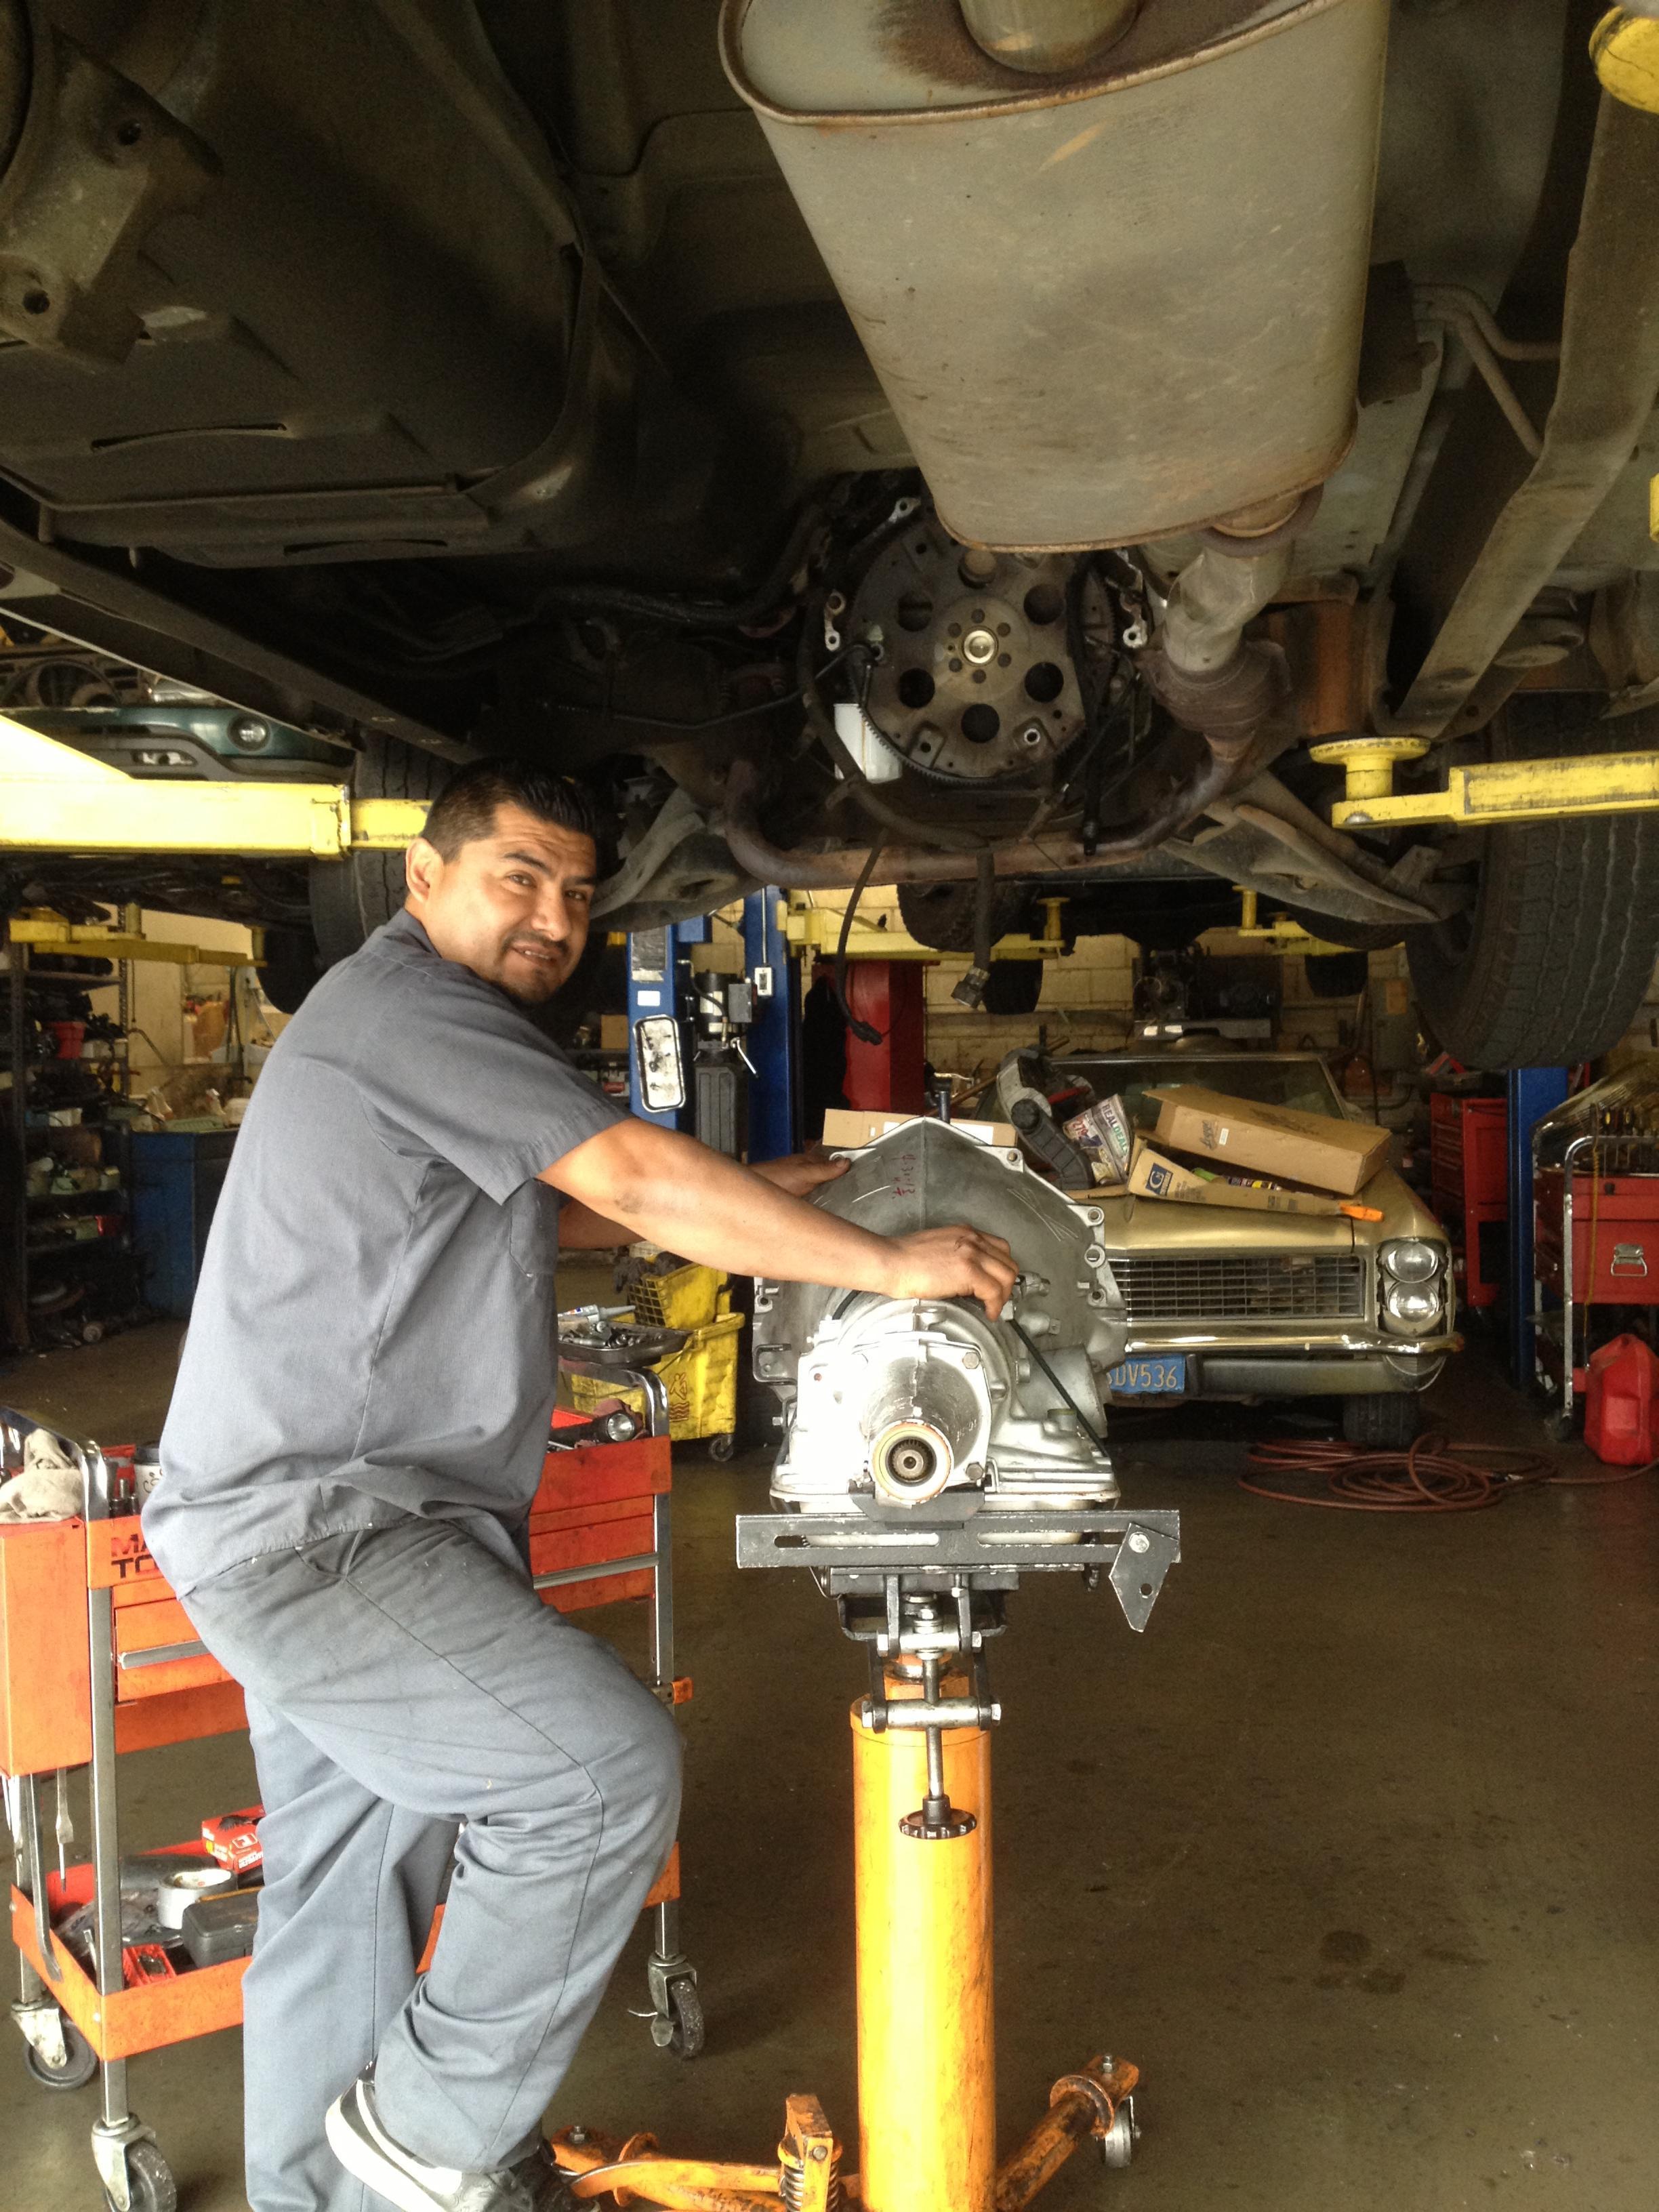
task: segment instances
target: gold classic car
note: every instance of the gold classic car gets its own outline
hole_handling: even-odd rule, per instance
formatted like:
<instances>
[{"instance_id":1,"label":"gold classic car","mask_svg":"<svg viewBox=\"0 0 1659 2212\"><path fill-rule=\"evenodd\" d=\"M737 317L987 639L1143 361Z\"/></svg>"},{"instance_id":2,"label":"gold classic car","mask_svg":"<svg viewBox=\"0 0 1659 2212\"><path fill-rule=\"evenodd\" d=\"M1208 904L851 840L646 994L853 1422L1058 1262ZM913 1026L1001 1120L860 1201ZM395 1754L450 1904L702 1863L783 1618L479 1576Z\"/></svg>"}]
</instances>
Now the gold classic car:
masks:
<instances>
[{"instance_id":1,"label":"gold classic car","mask_svg":"<svg viewBox=\"0 0 1659 2212\"><path fill-rule=\"evenodd\" d=\"M1127 1310L1130 1330L1124 1359L1109 1377L1113 1403L1180 1397L1204 1401L1322 1396L1341 1399L1344 1436L1358 1443L1388 1447L1408 1442L1419 1427L1418 1399L1458 1346L1449 1248L1443 1228L1390 1167L1364 1185L1363 1204L1382 1210L1381 1222L1273 1214L1131 1196L1105 1199L1103 1238ZM1122 1095L1138 1127L1149 1133L1158 1112L1147 1092L1188 1084L1251 1101L1340 1118L1352 1117L1324 1062L1315 1054L1198 1051L1073 1054L1046 1064L1051 1096L1084 1082L1098 1096Z\"/></svg>"}]
</instances>

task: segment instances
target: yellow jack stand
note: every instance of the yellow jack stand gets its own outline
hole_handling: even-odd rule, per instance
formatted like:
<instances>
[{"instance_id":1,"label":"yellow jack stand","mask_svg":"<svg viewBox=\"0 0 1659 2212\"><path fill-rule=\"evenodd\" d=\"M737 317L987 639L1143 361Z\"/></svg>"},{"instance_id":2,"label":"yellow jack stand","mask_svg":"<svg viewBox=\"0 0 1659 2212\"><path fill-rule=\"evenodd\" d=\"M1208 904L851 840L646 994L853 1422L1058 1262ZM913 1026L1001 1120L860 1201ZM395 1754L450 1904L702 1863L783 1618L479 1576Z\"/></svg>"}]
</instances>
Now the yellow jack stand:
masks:
<instances>
[{"instance_id":1,"label":"yellow jack stand","mask_svg":"<svg viewBox=\"0 0 1659 2212\"><path fill-rule=\"evenodd\" d=\"M998 2167L995 2157L989 1729L982 1726L877 1728L863 1699L853 1706L860 2164L857 2176L841 2172L842 2149L815 2097L790 2095L775 2164L738 2165L661 2157L648 2134L618 2142L576 2127L560 2131L551 2147L576 2198L647 2203L684 2212L829 2212L861 2203L866 2212L1019 2212L1089 2136L1099 2141L1106 2164L1127 2166L1133 2147L1136 2067L1100 2055L1054 2084L1048 2110L1012 2156ZM883 1695L896 1705L924 1696L917 1674L888 1671ZM968 1683L933 1677L926 1694L965 1704Z\"/></svg>"}]
</instances>

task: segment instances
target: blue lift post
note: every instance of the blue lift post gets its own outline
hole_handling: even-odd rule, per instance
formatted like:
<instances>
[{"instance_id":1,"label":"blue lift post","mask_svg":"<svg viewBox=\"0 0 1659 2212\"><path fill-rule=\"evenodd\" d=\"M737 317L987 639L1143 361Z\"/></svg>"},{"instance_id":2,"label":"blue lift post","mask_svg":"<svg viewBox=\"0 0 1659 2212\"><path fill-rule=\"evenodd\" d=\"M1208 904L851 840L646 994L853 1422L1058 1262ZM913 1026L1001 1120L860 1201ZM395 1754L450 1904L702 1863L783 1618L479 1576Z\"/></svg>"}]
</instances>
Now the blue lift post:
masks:
<instances>
[{"instance_id":1,"label":"blue lift post","mask_svg":"<svg viewBox=\"0 0 1659 2212\"><path fill-rule=\"evenodd\" d=\"M690 969L690 948L712 939L713 922L704 916L629 936L628 950L628 1000L630 1107L635 1115L665 1127L695 1133L693 994ZM746 897L742 919L744 963L753 995L753 1021L744 1044L754 1067L748 1100L748 1158L757 1162L789 1155L799 1149L799 963L781 921L784 894L775 886ZM680 1022L687 1085L686 1104L678 1109L651 1112L641 1097L633 1029L640 1018L668 1013Z\"/></svg>"},{"instance_id":2,"label":"blue lift post","mask_svg":"<svg viewBox=\"0 0 1659 2212\"><path fill-rule=\"evenodd\" d=\"M1519 1389L1529 1389L1534 1376L1533 1287L1534 1277L1534 1218L1531 1135L1534 1124L1565 1100L1569 1073L1564 1066L1514 1069L1507 1076L1509 1160L1508 1164L1510 1353L1512 1379Z\"/></svg>"},{"instance_id":3,"label":"blue lift post","mask_svg":"<svg viewBox=\"0 0 1659 2212\"><path fill-rule=\"evenodd\" d=\"M629 1031L629 1097L632 1113L662 1127L691 1132L695 1121L691 1081L692 1047L690 1018L689 946L708 941L713 929L708 917L700 917L654 929L632 933L628 942L628 1015ZM635 1023L643 1017L668 1013L682 1024L682 1055L687 1078L686 1102L678 1109L652 1111L647 1109L641 1093L634 1031Z\"/></svg>"},{"instance_id":4,"label":"blue lift post","mask_svg":"<svg viewBox=\"0 0 1659 2212\"><path fill-rule=\"evenodd\" d=\"M785 1157L800 1149L799 1045L800 1001L799 957L792 951L781 920L785 894L777 887L769 886L744 900L743 927L746 967L753 994L753 1021L746 1045L754 1068L749 1102L749 1156L752 1163Z\"/></svg>"}]
</instances>

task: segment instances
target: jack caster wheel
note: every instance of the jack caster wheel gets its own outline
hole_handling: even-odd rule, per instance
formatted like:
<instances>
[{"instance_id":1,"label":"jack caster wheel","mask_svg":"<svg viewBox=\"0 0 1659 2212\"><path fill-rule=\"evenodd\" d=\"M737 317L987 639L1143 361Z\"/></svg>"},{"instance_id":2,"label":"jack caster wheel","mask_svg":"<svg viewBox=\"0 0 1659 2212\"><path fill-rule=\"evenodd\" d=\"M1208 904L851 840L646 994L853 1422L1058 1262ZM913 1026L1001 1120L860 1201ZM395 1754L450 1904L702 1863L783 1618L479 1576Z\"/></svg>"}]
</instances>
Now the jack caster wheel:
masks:
<instances>
[{"instance_id":1,"label":"jack caster wheel","mask_svg":"<svg viewBox=\"0 0 1659 2212\"><path fill-rule=\"evenodd\" d=\"M31 2075L40 2086L54 2091L78 2090L96 2077L99 2063L94 2051L76 2028L65 2019L61 2025L66 2057L62 2067L52 2067L41 2052L27 2042L24 2046L25 2062Z\"/></svg>"},{"instance_id":2,"label":"jack caster wheel","mask_svg":"<svg viewBox=\"0 0 1659 2212\"><path fill-rule=\"evenodd\" d=\"M1551 1441L1558 1445L1565 1443L1571 1440L1575 1433L1576 1423L1572 1414L1558 1409L1547 1416L1545 1424L1547 1433Z\"/></svg>"},{"instance_id":3,"label":"jack caster wheel","mask_svg":"<svg viewBox=\"0 0 1659 2212\"><path fill-rule=\"evenodd\" d=\"M177 2212L178 2198L175 2179L159 2148L153 2142L137 2141L128 2146L125 2154L129 2191L129 2212ZM106 2190L104 2199L110 2212L118 2212Z\"/></svg>"},{"instance_id":4,"label":"jack caster wheel","mask_svg":"<svg viewBox=\"0 0 1659 2212\"><path fill-rule=\"evenodd\" d=\"M733 1456L736 1439L733 1433L723 1433L708 1439L708 1451L710 1458L720 1462L728 1462Z\"/></svg>"},{"instance_id":5,"label":"jack caster wheel","mask_svg":"<svg viewBox=\"0 0 1659 2212\"><path fill-rule=\"evenodd\" d=\"M1139 2131L1134 2118L1133 2099L1128 2099L1116 2109L1111 2128L1101 2140L1102 2162L1109 2168L1121 2170L1130 2166Z\"/></svg>"},{"instance_id":6,"label":"jack caster wheel","mask_svg":"<svg viewBox=\"0 0 1659 2212\"><path fill-rule=\"evenodd\" d=\"M655 2016L650 2024L653 2039L659 2048L669 2049L685 2060L694 2058L702 2051L705 2039L705 2021L700 1996L695 1981L683 1980L671 1984L668 1992L669 2016Z\"/></svg>"}]
</instances>

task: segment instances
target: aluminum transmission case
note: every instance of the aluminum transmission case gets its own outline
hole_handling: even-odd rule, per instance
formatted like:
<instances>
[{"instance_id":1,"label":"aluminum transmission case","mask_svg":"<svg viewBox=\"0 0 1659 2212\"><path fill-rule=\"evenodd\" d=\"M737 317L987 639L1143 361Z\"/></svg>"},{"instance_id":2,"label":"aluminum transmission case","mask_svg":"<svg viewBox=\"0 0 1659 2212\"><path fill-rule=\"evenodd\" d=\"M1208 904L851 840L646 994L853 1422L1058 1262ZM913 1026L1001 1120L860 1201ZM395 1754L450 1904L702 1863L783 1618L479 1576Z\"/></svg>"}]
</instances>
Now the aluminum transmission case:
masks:
<instances>
[{"instance_id":1,"label":"aluminum transmission case","mask_svg":"<svg viewBox=\"0 0 1659 2212\"><path fill-rule=\"evenodd\" d=\"M978 1509L1071 1509L1115 1501L1118 1492L1109 1461L1097 1443L1105 1425L1097 1376L1122 1357L1127 1334L1123 1304L1099 1238L1103 1212L1086 1194L1073 1200L1030 1171L1018 1151L990 1146L939 1121L915 1121L848 1153L848 1173L815 1194L813 1204L885 1237L963 1223L1007 1239L1021 1273L1012 1301L994 1323L975 1300L896 1298L808 1285L757 1281L753 1371L784 1399L786 1434L772 1483L777 1502L801 1508L859 1507L875 1518L955 1517Z\"/></svg>"}]
</instances>

